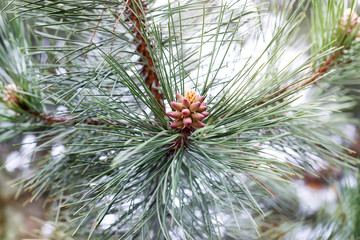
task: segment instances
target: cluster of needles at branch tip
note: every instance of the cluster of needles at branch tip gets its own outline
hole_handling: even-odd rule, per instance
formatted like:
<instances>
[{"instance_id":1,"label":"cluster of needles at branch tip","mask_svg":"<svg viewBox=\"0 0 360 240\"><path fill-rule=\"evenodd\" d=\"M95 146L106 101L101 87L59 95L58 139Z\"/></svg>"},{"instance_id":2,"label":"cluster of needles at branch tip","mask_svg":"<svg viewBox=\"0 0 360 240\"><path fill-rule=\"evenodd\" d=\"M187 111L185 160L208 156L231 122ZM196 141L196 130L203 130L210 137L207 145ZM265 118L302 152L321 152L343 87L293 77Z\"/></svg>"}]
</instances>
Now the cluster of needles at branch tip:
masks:
<instances>
[{"instance_id":1,"label":"cluster of needles at branch tip","mask_svg":"<svg viewBox=\"0 0 360 240\"><path fill-rule=\"evenodd\" d=\"M356 102L342 85L356 82L357 45L350 46L358 33L358 18L353 22L351 12L343 18L344 8L329 4L331 10L323 11L328 0L297 1L263 4L258 1L236 0L224 1L155 1L141 0L57 2L48 7L50 1L34 1L18 0L11 11L17 14L13 22L29 19L33 29L29 45L21 48L31 60L25 62L31 71L21 71L6 78L1 102L12 111L3 110L1 140L23 133L29 139L21 140L21 145L30 145L34 152L27 161L31 168L18 168L25 173L15 183L25 189L29 201L38 199L49 205L50 212L44 223L51 225L54 235L80 239L219 239L268 238L295 237L304 226L318 235L330 235L327 225L339 233L343 228L326 221L329 217L322 205L303 209L308 191L331 191L331 208L336 201L340 208L351 209L352 199L342 196L351 186L342 182L352 180L359 162L347 155L347 148L353 137L345 138L352 129L350 110ZM31 235L36 238L51 237L50 233L40 231ZM348 218L352 226L360 226L340 210L340 219ZM319 10L309 17L312 2L317 4ZM301 25L308 17L309 27ZM14 86L6 88L9 82L16 82ZM322 18L328 12L333 18ZM335 82L342 74L344 80ZM344 207L342 201L350 203Z\"/></svg>"},{"instance_id":2,"label":"cluster of needles at branch tip","mask_svg":"<svg viewBox=\"0 0 360 240\"><path fill-rule=\"evenodd\" d=\"M3 101L11 105L15 105L14 104L18 105L20 104L20 100L18 99L17 92L20 88L13 84L9 84L8 86L7 84L6 91L5 89L4 94Z\"/></svg>"},{"instance_id":3,"label":"cluster of needles at branch tip","mask_svg":"<svg viewBox=\"0 0 360 240\"><path fill-rule=\"evenodd\" d=\"M204 96L200 96L193 90L185 90L185 97L178 93L176 94L177 102L170 102L170 104L175 111L168 112L167 115L174 119L175 119L170 125L171 128L179 128L179 129L192 127L197 128L201 128L206 125L201 121L210 114L205 110L207 109Z\"/></svg>"},{"instance_id":4,"label":"cluster of needles at branch tip","mask_svg":"<svg viewBox=\"0 0 360 240\"><path fill-rule=\"evenodd\" d=\"M141 24L145 24L143 18L147 7L144 2L140 1L136 5L131 1L127 1L128 8L127 15L134 25L133 31L136 39L134 42L137 46L137 51L142 57L142 67L141 72L147 85L157 101L163 106L163 94L159 91L161 88L158 77L154 69L154 64L150 55L148 43L144 38L141 32ZM166 114L175 120L170 125L170 127L179 129L188 128L201 128L206 125L201 121L209 115L206 110L205 96L199 96L194 90L187 90L184 97L178 93L176 95L178 101L169 103L175 110ZM31 111L28 106L20 101L21 94L17 92L22 90L13 84L9 84L3 93L4 94L3 101L10 106L18 106L23 110L36 117L41 119L45 124L64 123L71 121L73 125L80 123L75 120L77 116L54 116L50 114L40 113ZM320 67L314 70L311 78L295 85L285 87L276 93L265 96L263 101L255 105L260 105L273 98L291 89L304 87L313 83L321 76L330 70L337 58L343 53L343 48L333 54L329 55ZM342 44L347 37L360 37L358 31L360 24L360 18L352 9L347 9L340 21L338 28L338 33L346 31ZM108 122L101 120L88 118L81 122L91 125L108 125ZM117 123L112 123L109 125L117 125ZM351 46L345 46L346 49Z\"/></svg>"}]
</instances>

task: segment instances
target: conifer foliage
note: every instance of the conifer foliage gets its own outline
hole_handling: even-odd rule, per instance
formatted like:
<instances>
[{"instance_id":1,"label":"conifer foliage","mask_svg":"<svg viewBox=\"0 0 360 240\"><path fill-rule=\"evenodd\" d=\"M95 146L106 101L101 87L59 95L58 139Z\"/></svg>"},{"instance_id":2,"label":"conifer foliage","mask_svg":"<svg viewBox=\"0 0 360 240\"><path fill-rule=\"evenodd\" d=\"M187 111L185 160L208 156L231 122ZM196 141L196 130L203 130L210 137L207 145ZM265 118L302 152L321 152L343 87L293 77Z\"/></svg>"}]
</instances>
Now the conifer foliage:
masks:
<instances>
[{"instance_id":1,"label":"conifer foliage","mask_svg":"<svg viewBox=\"0 0 360 240\"><path fill-rule=\"evenodd\" d=\"M0 121L8 124L2 125L0 139L4 141L22 133L37 135L37 151L43 151L42 155L33 159L30 172L16 182L33 195L31 201L46 196L55 216L48 215L54 222L56 230L62 232L63 239L142 239L276 239L294 230L294 226L275 223L272 217L287 216L292 222L298 214L291 211L293 181L311 175L318 176L325 169L344 169L351 174L355 173L358 160L350 154L349 141L342 129L353 120L351 115L342 111L355 105L356 97L350 93L345 77L338 81L334 79L343 67L355 69L359 46L359 19L354 1L284 1L281 6L272 2L244 0L167 1L117 0L2 1L0 59L2 90ZM309 23L308 36L302 33L305 18ZM55 154L50 150L61 145L65 151ZM271 235L265 226L273 225Z\"/></svg>"}]
</instances>

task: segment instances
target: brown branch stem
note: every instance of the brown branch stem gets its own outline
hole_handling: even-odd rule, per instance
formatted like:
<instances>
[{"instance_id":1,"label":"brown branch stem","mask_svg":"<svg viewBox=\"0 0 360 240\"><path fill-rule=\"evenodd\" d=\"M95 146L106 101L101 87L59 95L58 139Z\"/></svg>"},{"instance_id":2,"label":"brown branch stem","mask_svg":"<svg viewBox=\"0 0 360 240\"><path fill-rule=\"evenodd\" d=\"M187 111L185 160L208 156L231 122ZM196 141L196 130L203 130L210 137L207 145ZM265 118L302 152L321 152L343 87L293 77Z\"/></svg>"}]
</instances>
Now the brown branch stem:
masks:
<instances>
[{"instance_id":1,"label":"brown branch stem","mask_svg":"<svg viewBox=\"0 0 360 240\"><path fill-rule=\"evenodd\" d=\"M142 66L141 73L147 86L148 86L152 94L163 109L165 109L164 104L164 95L159 91L160 83L159 78L155 70L155 65L152 58L150 51L149 51L152 47L144 37L146 30L144 30L145 22L145 17L144 12L147 8L146 4L141 0L129 0L128 3L128 9L127 13L128 17L134 26L133 31L135 38L134 43L137 47L136 48L137 52L141 55L140 59Z\"/></svg>"},{"instance_id":2,"label":"brown branch stem","mask_svg":"<svg viewBox=\"0 0 360 240\"><path fill-rule=\"evenodd\" d=\"M120 125L119 123L115 122L102 120L89 118L78 120L77 121L76 116L69 115L65 116L55 116L48 114L42 114L28 111L29 114L35 117L40 119L44 124L49 125L55 124L58 123L68 123L73 126L82 123L90 125L105 125L109 126L112 125Z\"/></svg>"},{"instance_id":3,"label":"brown branch stem","mask_svg":"<svg viewBox=\"0 0 360 240\"><path fill-rule=\"evenodd\" d=\"M298 83L293 85L287 86L284 87L275 93L274 93L264 96L262 101L254 105L258 106L263 104L270 100L271 100L277 97L286 92L293 90L298 90L312 84L316 82L316 80L328 72L333 66L335 61L338 57L342 55L343 52L344 51L340 50L331 55L325 60L320 68L314 70L311 78Z\"/></svg>"},{"instance_id":4,"label":"brown branch stem","mask_svg":"<svg viewBox=\"0 0 360 240\"><path fill-rule=\"evenodd\" d=\"M346 41L349 37L353 37L352 35L352 31L358 27L355 28L356 25L349 25L348 28L347 32L341 41L338 45L339 48L343 46L343 48L335 52L331 55L329 55L323 63L321 67L314 70L312 74L314 76L309 79L310 80L305 80L297 84L289 86L287 86L279 90L278 92L270 94L264 97L263 99L260 103L254 104L258 106L263 104L267 101L273 99L277 97L285 92L293 90L298 90L314 83L320 77L327 73L334 65L334 63L338 57L340 57L344 52L344 50L349 48L350 46L345 47L344 45ZM344 20L345 24L344 24L346 27L349 20ZM357 16L354 20L357 24L358 18L358 17ZM359 37L360 33L358 33L355 37ZM354 40L355 38L351 39ZM341 30L344 31L344 29Z\"/></svg>"}]
</instances>

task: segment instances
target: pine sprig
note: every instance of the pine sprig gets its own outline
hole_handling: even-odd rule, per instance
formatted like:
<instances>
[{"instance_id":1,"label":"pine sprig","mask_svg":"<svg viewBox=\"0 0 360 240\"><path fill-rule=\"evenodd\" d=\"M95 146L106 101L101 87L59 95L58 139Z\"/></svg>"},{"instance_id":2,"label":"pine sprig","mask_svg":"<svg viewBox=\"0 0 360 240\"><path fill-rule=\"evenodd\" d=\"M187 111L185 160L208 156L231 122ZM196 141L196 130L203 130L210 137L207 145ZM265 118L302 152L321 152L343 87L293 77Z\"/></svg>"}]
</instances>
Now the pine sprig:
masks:
<instances>
[{"instance_id":1,"label":"pine sprig","mask_svg":"<svg viewBox=\"0 0 360 240\"><path fill-rule=\"evenodd\" d=\"M314 98L300 104L296 102L302 90L326 75L335 64L334 51L326 48L330 43L323 44L302 62L295 56L283 66L284 50L294 44L304 16L301 6L294 11L283 7L275 20L275 28L270 38L265 40L261 51L244 56L242 51L254 41L260 43L259 31L265 34L265 12L251 1L230 1L224 4L213 1L176 1L156 7L141 1L38 1L32 2L17 0L9 8L15 15L13 23L21 18L31 19L33 32L37 39L26 49L35 56L31 68L40 72L41 100L54 106L66 105L65 113L60 114L53 110L39 109L35 112L22 108L12 108L19 114L27 115L34 122L40 121L44 129L35 128L41 142L37 150L49 148L57 144L62 144L67 151L57 156L47 156L36 160L38 167L23 180L24 187L33 193L33 200L46 193L52 200L59 221L72 219L70 233L79 236L107 239L117 236L123 239L171 239L176 236L182 239L220 239L225 223L223 217L224 211L234 220L235 230L243 230L239 216L244 216L252 226L252 233L257 231L258 218L267 215L260 200L280 193L269 184L278 181L288 182L303 171L314 172L324 166L317 160L325 159L328 163L350 168L357 164L357 160L347 155L346 150L330 138L340 135L336 126L331 124L333 113L353 104L350 98L336 98L339 104L329 105L337 89L317 94ZM170 102L175 100L176 93L184 94L185 88L193 88L207 99L210 116L204 121L205 127L196 129L170 129L170 120L163 108L170 109ZM322 62L328 56L325 70L308 71L312 63ZM115 220L104 228L106 216L115 216ZM120 14L128 7L131 22ZM133 42L136 38L141 42L135 51ZM28 83L36 76L28 74Z\"/></svg>"}]
</instances>

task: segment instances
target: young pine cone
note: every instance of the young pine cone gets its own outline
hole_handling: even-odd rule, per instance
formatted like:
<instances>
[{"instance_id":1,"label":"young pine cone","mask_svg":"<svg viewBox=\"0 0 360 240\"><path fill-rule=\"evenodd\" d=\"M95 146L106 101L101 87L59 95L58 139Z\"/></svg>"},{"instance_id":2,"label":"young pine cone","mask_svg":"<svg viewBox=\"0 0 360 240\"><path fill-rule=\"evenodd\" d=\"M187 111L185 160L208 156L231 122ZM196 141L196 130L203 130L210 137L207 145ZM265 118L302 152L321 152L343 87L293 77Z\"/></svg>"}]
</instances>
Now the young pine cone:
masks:
<instances>
[{"instance_id":1,"label":"young pine cone","mask_svg":"<svg viewBox=\"0 0 360 240\"><path fill-rule=\"evenodd\" d=\"M210 114L205 110L207 109L206 104L204 101L205 97L203 96L199 96L195 91L191 90L187 90L184 97L178 93L176 94L177 102L170 102L170 106L177 111L168 112L167 115L174 119L175 119L170 125L171 128L179 128L190 127L201 128L206 125L201 121Z\"/></svg>"},{"instance_id":2,"label":"young pine cone","mask_svg":"<svg viewBox=\"0 0 360 240\"><path fill-rule=\"evenodd\" d=\"M353 30L357 28L360 23L360 19L356 12L355 12L350 9L346 9L343 17L341 18L340 27L343 31L347 30L347 34L350 34Z\"/></svg>"},{"instance_id":3,"label":"young pine cone","mask_svg":"<svg viewBox=\"0 0 360 240\"><path fill-rule=\"evenodd\" d=\"M17 96L17 91L21 89L20 88L13 84L9 84L8 86L7 84L6 91L5 89L4 94L3 101L9 104L10 105L19 105L20 103L20 101Z\"/></svg>"}]
</instances>

